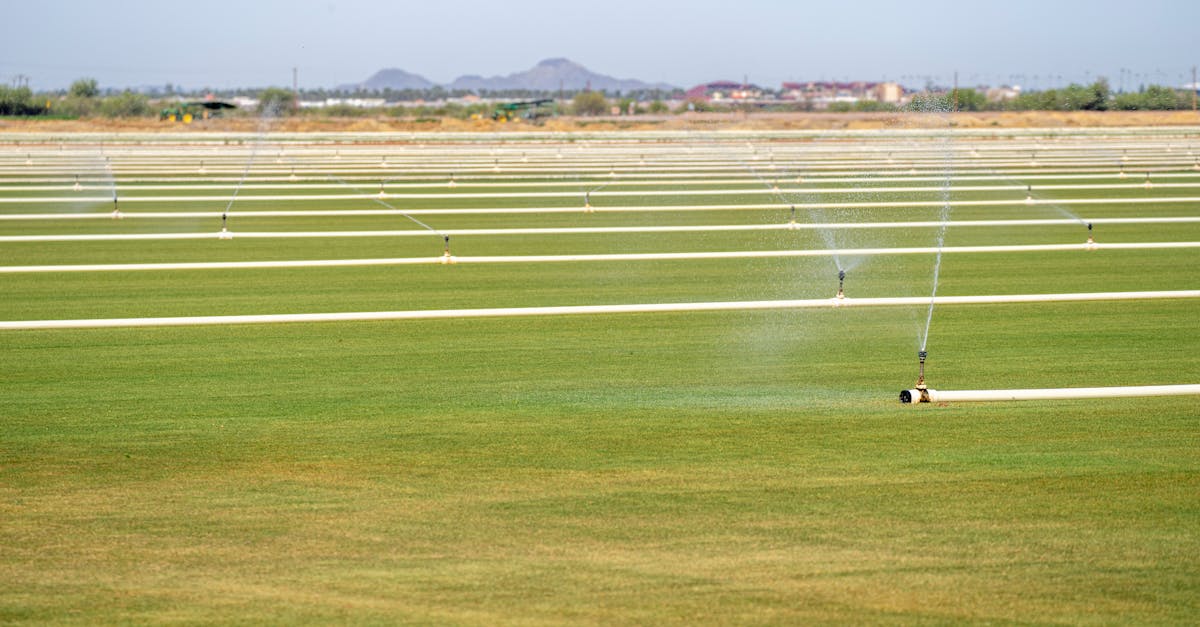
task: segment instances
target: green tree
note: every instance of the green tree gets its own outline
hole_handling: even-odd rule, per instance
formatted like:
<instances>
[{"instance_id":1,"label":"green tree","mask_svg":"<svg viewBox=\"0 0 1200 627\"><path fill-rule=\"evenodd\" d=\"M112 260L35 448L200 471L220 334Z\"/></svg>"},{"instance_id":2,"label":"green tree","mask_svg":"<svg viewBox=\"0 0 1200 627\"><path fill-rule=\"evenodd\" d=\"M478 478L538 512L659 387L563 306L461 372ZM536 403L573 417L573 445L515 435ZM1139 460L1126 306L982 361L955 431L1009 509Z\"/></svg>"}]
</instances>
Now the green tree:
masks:
<instances>
[{"instance_id":1,"label":"green tree","mask_svg":"<svg viewBox=\"0 0 1200 627\"><path fill-rule=\"evenodd\" d=\"M0 85L0 115L33 115L42 113L44 109L41 105L34 102L31 90L27 87L9 87Z\"/></svg>"},{"instance_id":2,"label":"green tree","mask_svg":"<svg viewBox=\"0 0 1200 627\"><path fill-rule=\"evenodd\" d=\"M656 99L649 104L648 109L649 113L659 115L664 114L669 112L669 107L661 100Z\"/></svg>"},{"instance_id":3,"label":"green tree","mask_svg":"<svg viewBox=\"0 0 1200 627\"><path fill-rule=\"evenodd\" d=\"M135 117L151 115L152 110L145 95L126 90L123 93L105 98L100 102L100 114L109 117Z\"/></svg>"},{"instance_id":4,"label":"green tree","mask_svg":"<svg viewBox=\"0 0 1200 627\"><path fill-rule=\"evenodd\" d=\"M608 112L608 103L603 94L597 91L585 91L577 94L574 98L572 104L572 110L574 114L584 116L603 115Z\"/></svg>"},{"instance_id":5,"label":"green tree","mask_svg":"<svg viewBox=\"0 0 1200 627\"><path fill-rule=\"evenodd\" d=\"M268 115L289 115L295 112L298 105L295 94L291 90L275 87L269 87L259 93L258 113Z\"/></svg>"},{"instance_id":6,"label":"green tree","mask_svg":"<svg viewBox=\"0 0 1200 627\"><path fill-rule=\"evenodd\" d=\"M77 98L96 98L99 94L98 82L92 78L82 78L73 82L70 86L68 93L69 96Z\"/></svg>"}]
</instances>

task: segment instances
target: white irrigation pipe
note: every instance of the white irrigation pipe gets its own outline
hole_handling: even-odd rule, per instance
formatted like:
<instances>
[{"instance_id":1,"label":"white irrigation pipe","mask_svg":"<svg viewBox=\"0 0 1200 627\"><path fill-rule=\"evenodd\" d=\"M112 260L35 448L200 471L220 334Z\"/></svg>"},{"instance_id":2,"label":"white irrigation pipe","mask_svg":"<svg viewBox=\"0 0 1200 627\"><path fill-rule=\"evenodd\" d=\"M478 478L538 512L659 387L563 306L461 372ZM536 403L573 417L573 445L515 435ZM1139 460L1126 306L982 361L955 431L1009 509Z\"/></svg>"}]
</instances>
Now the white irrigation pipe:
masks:
<instances>
[{"instance_id":1,"label":"white irrigation pipe","mask_svg":"<svg viewBox=\"0 0 1200 627\"><path fill-rule=\"evenodd\" d=\"M938 247L906 247L902 248L785 250L649 253L475 256L346 259L237 261L223 262L181 262L20 266L0 266L0 274L66 272L192 270L256 269L273 268L385 266L404 265L526 263L658 261L713 259L824 257L838 255L846 257L921 254L938 254ZM1019 245L943 247L941 253L993 253L1196 248L1200 248L1200 242L1146 242L1142 243Z\"/></svg>"},{"instance_id":2,"label":"white irrigation pipe","mask_svg":"<svg viewBox=\"0 0 1200 627\"><path fill-rule=\"evenodd\" d=\"M894 297L896 298L824 299L684 303L569 306L398 311L165 317L96 319L0 321L0 330L225 325L245 324L399 320L578 315L637 313L764 310L929 305L929 297ZM938 305L1090 301L1200 298L1200 290L1162 291L974 296L939 296L934 299Z\"/></svg>"},{"instance_id":3,"label":"white irrigation pipe","mask_svg":"<svg viewBox=\"0 0 1200 627\"><path fill-rule=\"evenodd\" d=\"M1200 222L1200 216L1152 217L1075 219L1071 218L1043 219L1014 219L939 221L903 221L816 223L798 222L745 225L701 225L621 227L560 227L554 234L616 232L607 229L633 229L637 232L655 232L723 230L821 230L965 227L1060 226L1075 226L1085 222L1098 225L1133 224L1180 224ZM578 208L528 208L524 209L460 210L330 210L241 212L240 217L333 217L356 216L454 215L482 211L488 213L580 213L585 210ZM41 221L88 219L112 220L112 214L107 212L80 214L16 214L0 215L0 220ZM222 212L122 212L121 219L178 219L219 218ZM504 229L476 229L472 230L445 230L447 234L497 235L502 234L530 234L528 230ZM29 238L90 237L85 234L75 235L0 236L0 241L53 241L41 239L6 240L5 237ZM658 208L592 208L596 212L611 212L649 210ZM749 206L704 206L686 208L690 210L745 208ZM780 207L759 204L753 208L775 209ZM146 234L137 234L139 239L145 239Z\"/></svg>"},{"instance_id":4,"label":"white irrigation pipe","mask_svg":"<svg viewBox=\"0 0 1200 627\"><path fill-rule=\"evenodd\" d=\"M689 196L738 195L904 193L945 191L939 187L812 188L756 188L747 189L687 190L661 190L599 191L591 193L592 197ZM427 199L535 198L581 197L581 192L565 192L426 193L251 195L239 197L240 201L313 201L374 199L378 198L400 200ZM98 203L111 201L111 197L81 197L60 196L56 197L0 197L0 203L76 203L87 202ZM218 195L180 196L127 196L121 196L121 202L214 202L228 199ZM1044 185L1038 187L1038 191L1057 190L1146 189L1142 183L1108 185ZM1003 186L973 186L951 187L950 192L1007 191L1027 191L1024 185ZM1156 183L1151 187L1174 188L1199 188L1200 183Z\"/></svg>"},{"instance_id":5,"label":"white irrigation pipe","mask_svg":"<svg viewBox=\"0 0 1200 627\"><path fill-rule=\"evenodd\" d=\"M648 206L467 208L396 210L392 209L290 210L241 211L239 217L327 217L350 216L558 214L565 213L606 213L638 213L749 210L780 210L792 207L803 210L812 209L935 208L943 206L943 202L899 202L760 204L717 205L670 205ZM1180 203L1200 202L1200 197L1168 197L1164 198L1103 199L953 201L952 207L985 206L1054 206L1112 204ZM965 221L949 224L980 225L1003 225L1064 224L1088 221L1098 224L1111 223L1193 222L1197 219L1190 217L1153 217L1149 218L1113 218L1045 220L1029 219L1025 220ZM18 220L41 221L46 220L111 219L113 214L106 210L102 212L76 213L72 212L48 213L0 214L0 220ZM865 222L861 223L796 223L793 228L891 228L896 225L913 226L940 226L940 222ZM122 211L120 218L157 219L210 218L221 217L220 211L128 212Z\"/></svg>"},{"instance_id":6,"label":"white irrigation pipe","mask_svg":"<svg viewBox=\"0 0 1200 627\"><path fill-rule=\"evenodd\" d=\"M1200 384L1175 385L1121 386L1107 387L1024 389L992 390L967 390L953 391L928 389L924 397L920 394L921 390L905 390L901 395L901 402L954 402L1044 400L1060 400L1180 395L1200 395Z\"/></svg>"},{"instance_id":7,"label":"white irrigation pipe","mask_svg":"<svg viewBox=\"0 0 1200 627\"><path fill-rule=\"evenodd\" d=\"M699 175L688 178L650 178L654 175L623 173L617 182L601 176L593 177L586 182L607 182L615 185L636 186L754 185L758 185L761 178L771 179L770 174L765 176L725 174L726 178L714 179ZM581 180L548 180L531 177L518 181L492 181L476 182L474 178L456 177L455 186L461 188L579 187ZM133 180L123 178L118 192L190 190L230 190L237 186L237 179L230 179L225 183L211 179L207 183L161 183L129 185ZM811 183L863 183L867 184L942 181L945 177L912 176L908 177L814 177L804 177ZM339 184L303 182L311 179L304 175L295 179L283 178L275 182L242 184L242 189L264 190L311 189L343 189L344 185ZM417 183L401 177L385 177L384 184L387 189L418 189L444 187L449 183L447 178L422 178ZM1095 174L1030 175L1021 173L1023 181L1046 180L1100 180L1116 178L1118 174L1108 172ZM1 192L72 191L74 182L68 181L44 185L12 185L0 187ZM1012 176L992 175L967 176L951 176L952 181L1012 181ZM1155 174L1155 179L1178 178L1197 178L1197 173L1164 172ZM775 178L783 182L796 178L797 172L788 171ZM377 177L353 179L357 181L378 182ZM96 181L84 179L81 183L85 189ZM868 186L855 189L861 191L880 189ZM904 189L927 189L914 187Z\"/></svg>"}]
</instances>

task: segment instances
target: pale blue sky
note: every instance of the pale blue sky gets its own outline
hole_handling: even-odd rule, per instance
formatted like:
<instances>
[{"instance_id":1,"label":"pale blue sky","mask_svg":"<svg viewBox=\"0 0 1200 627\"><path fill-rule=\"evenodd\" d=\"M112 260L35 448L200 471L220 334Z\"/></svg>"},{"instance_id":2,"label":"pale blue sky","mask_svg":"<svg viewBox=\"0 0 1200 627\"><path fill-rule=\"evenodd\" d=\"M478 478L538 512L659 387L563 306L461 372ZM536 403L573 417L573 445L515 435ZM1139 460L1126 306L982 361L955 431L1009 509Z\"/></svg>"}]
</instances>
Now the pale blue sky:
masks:
<instances>
[{"instance_id":1,"label":"pale blue sky","mask_svg":"<svg viewBox=\"0 0 1200 627\"><path fill-rule=\"evenodd\" d=\"M80 76L96 77L104 87L173 83L190 87L291 85L291 67L298 66L301 87L319 87L361 81L379 68L396 67L445 83L462 74L504 74L528 68L545 57L567 57L603 74L688 86L717 79L742 79L773 87L786 80L832 79L897 80L918 87L929 77L946 85L956 69L962 84L1016 82L1035 88L1105 76L1117 87L1124 75L1127 89L1139 82L1177 84L1190 81L1191 66L1200 62L1200 1L1143 0L1137 4L1105 0L914 1L906 2L861 1L703 0L663 3L626 0L556 0L393 2L378 0L266 0L181 2L140 0L58 1L0 0L0 80L10 84L17 74L29 75L34 89L61 88Z\"/></svg>"}]
</instances>

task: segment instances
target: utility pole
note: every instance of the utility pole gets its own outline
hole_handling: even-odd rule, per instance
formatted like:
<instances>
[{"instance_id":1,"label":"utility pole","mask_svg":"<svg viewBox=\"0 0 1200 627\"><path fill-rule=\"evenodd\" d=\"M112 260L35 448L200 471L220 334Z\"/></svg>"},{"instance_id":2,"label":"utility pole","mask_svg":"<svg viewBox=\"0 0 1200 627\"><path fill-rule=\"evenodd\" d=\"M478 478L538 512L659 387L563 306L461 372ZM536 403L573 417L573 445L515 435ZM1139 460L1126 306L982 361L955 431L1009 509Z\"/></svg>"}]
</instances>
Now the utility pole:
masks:
<instances>
[{"instance_id":1,"label":"utility pole","mask_svg":"<svg viewBox=\"0 0 1200 627\"><path fill-rule=\"evenodd\" d=\"M299 109L298 75L298 68L294 66L293 69L293 98L294 102L293 107L295 109Z\"/></svg>"},{"instance_id":2,"label":"utility pole","mask_svg":"<svg viewBox=\"0 0 1200 627\"><path fill-rule=\"evenodd\" d=\"M1197 68L1194 64L1192 68L1192 106L1193 112L1197 112L1197 93L1200 92L1200 85L1197 85Z\"/></svg>"},{"instance_id":3,"label":"utility pole","mask_svg":"<svg viewBox=\"0 0 1200 627\"><path fill-rule=\"evenodd\" d=\"M954 85L953 88L953 107L952 111L957 113L958 109L958 71L954 71L953 80Z\"/></svg>"}]
</instances>

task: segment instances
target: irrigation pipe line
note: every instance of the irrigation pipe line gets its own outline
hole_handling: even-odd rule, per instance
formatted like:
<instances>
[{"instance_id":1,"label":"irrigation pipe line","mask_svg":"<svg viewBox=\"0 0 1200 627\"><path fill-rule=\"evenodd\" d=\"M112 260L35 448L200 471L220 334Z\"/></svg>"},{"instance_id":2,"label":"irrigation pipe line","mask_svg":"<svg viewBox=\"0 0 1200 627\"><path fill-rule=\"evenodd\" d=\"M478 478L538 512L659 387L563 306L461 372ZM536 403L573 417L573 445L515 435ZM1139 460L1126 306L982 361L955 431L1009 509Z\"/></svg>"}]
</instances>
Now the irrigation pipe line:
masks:
<instances>
[{"instance_id":1,"label":"irrigation pipe line","mask_svg":"<svg viewBox=\"0 0 1200 627\"><path fill-rule=\"evenodd\" d=\"M904 247L900 248L738 251L654 253L474 256L302 260L279 260L212 262L183 262L17 266L0 266L0 274L26 273L183 270L201 270L408 265L521 263L659 261L715 259L776 258L844 256L871 256L925 254L936 254L940 250L935 247ZM993 253L1194 248L1200 248L1200 242L1147 242L1141 243L1022 245L942 247L941 253Z\"/></svg>"},{"instance_id":2,"label":"irrigation pipe line","mask_svg":"<svg viewBox=\"0 0 1200 627\"><path fill-rule=\"evenodd\" d=\"M501 177L505 182L496 182L491 185L517 185L516 180L533 182L562 179L579 175L578 171L555 170L543 175L505 173L498 178L493 170L485 174L477 174L475 169L465 170L448 164L445 168L428 170L428 174L409 174L409 168L391 168L387 171L360 169L324 168L347 174L343 179L378 182L381 175L389 175L385 180L411 182L425 181L431 186L446 183L448 174L453 173L457 183L464 185L472 181L494 181ZM834 171L814 170L805 164L770 171L782 178L800 176L812 182L882 182L937 181L945 178L931 175L924 167L918 174L898 176L895 167L873 175L871 170ZM1102 179L1120 177L1120 171L1114 173L1112 168L1045 168L1009 170L977 164L968 169L1000 173L1019 174L1028 180L1087 179ZM122 184L167 184L172 183L193 184L198 180L213 184L238 182L238 177L204 175L234 171L230 168L206 168L206 172L191 170L164 170L167 175L150 177L121 175ZM73 184L72 171L64 172L65 167L45 170L56 177L0 177L1 182L35 186L30 188L15 186L7 188L28 191L47 191ZM694 167L687 170L675 169L661 171L651 168L639 171L621 170L622 181L651 180L667 175L677 180L705 179L714 175L703 168ZM260 183L293 184L324 179L307 169L294 172L282 170L276 175L251 176L246 180ZM1194 172L1156 169L1152 171L1156 178L1187 178L1197 176ZM1145 164L1126 163L1127 176L1144 175L1150 166ZM80 184L96 183L98 179L94 170L79 170ZM987 175L968 172L964 175L953 176L953 180L995 180ZM722 169L721 176L731 179L753 179L752 175ZM589 180L609 179L608 173L598 170L585 176ZM1192 161L1189 165L1189 170L1196 170Z\"/></svg>"},{"instance_id":3,"label":"irrigation pipe line","mask_svg":"<svg viewBox=\"0 0 1200 627\"><path fill-rule=\"evenodd\" d=\"M700 177L652 178L647 175L622 174L620 180L612 182L611 177L593 176L593 181L628 186L675 186L755 184L762 180L786 182L797 177L794 171L775 177L767 175L738 177L734 174L718 179ZM134 180L123 178L117 191L230 190L237 186L237 179L223 180L208 179L207 183L182 182L173 184L161 182L148 184L128 185ZM483 181L476 178L455 177L455 186L461 188L513 188L576 187L578 181L550 180L531 178L525 180ZM341 189L342 185L309 181L319 179L306 173L303 177L283 177L277 180L241 185L242 189L252 190L325 189ZM813 183L865 183L870 184L938 181L938 177L922 176L900 177L806 177ZM436 179L385 178L382 185L389 189L420 189L446 187L449 181L443 177ZM74 191L74 180L66 181L53 181L58 184L8 185L0 188L4 192L29 192ZM1120 174L1102 173L1047 175L1029 175L1020 173L1023 181L1048 180L1100 180L1119 178ZM950 177L955 181L1013 181L1012 176L996 175L968 176ZM1166 172L1156 174L1154 178L1197 178L1200 174L1189 172ZM347 179L366 183L377 182L379 177L347 177ZM85 188L96 185L96 181L80 179L80 183ZM858 191L869 191L878 188L861 186ZM1142 172L1133 171L1134 178Z\"/></svg>"},{"instance_id":4,"label":"irrigation pipe line","mask_svg":"<svg viewBox=\"0 0 1200 627\"><path fill-rule=\"evenodd\" d=\"M947 191L939 187L818 188L802 188L782 187L777 190L771 187L761 188L746 189L688 190L624 190L598 191L594 195L598 197L747 195L808 194L919 193L930 193ZM382 198L400 200L431 199L532 198L580 197L580 192L556 192L500 193L423 193L339 194L255 195L240 196L239 201L305 201L356 200ZM1105 185L1040 185L1036 191L1059 190L1130 190L1154 187L1169 188L1200 188L1200 182L1194 183L1154 183L1149 187L1140 183ZM215 202L229 199L219 195L199 195L195 196L121 196L121 202ZM111 197L8 197L0 198L0 203L71 203L90 202L97 203L111 201ZM1024 185L974 186L950 187L949 192L1007 191L1020 192L1027 191Z\"/></svg>"},{"instance_id":5,"label":"irrigation pipe line","mask_svg":"<svg viewBox=\"0 0 1200 627\"><path fill-rule=\"evenodd\" d=\"M234 325L243 324L402 320L581 315L639 313L731 311L904 306L924 306L929 304L930 297L895 297L889 298L779 300L652 304L634 304L398 311L275 314L94 319L0 321L0 330L21 330L87 328ZM1200 290L1181 291L1108 292L1096 293L1042 294L979 296L940 296L935 299L937 305L1019 303L1200 298Z\"/></svg>"},{"instance_id":6,"label":"irrigation pipe line","mask_svg":"<svg viewBox=\"0 0 1200 627\"><path fill-rule=\"evenodd\" d=\"M670 205L648 206L466 208L396 210L392 209L290 210L240 211L238 217L325 217L348 216L433 215L544 214L589 212L596 213L637 213L748 210L785 210L792 206L798 209L836 209L941 208L945 202L899 201L895 202L830 203L780 203L723 205ZM1159 198L1105 199L1035 199L1031 201L1005 200L953 201L951 207L1010 206L1052 206L1110 204L1191 203L1200 202L1200 197L1164 197ZM112 212L76 213L44 213L0 214L0 220L47 220L112 219ZM122 212L120 218L159 219L220 218L220 211ZM1097 224L1107 223L1172 222L1192 222L1194 217L1163 217L1159 218L1097 218L1089 220L1066 220L1061 223L1093 222ZM897 223L907 226L926 223L911 223L884 222L878 223L834 223L811 225L816 228L875 228L868 225L881 224L889 228ZM1053 219L1042 222L1032 220L994 221L1005 224L1054 224ZM810 228L798 222L794 228ZM965 225L985 221L966 221ZM103 206L109 206L110 198Z\"/></svg>"},{"instance_id":7,"label":"irrigation pipe line","mask_svg":"<svg viewBox=\"0 0 1200 627\"><path fill-rule=\"evenodd\" d=\"M928 402L953 402L1041 400L1061 400L1132 397L1189 395L1200 395L1200 384L1121 386L1107 387L1022 389L992 390L964 390L954 391L927 389L924 396L920 390L906 390L901 393L901 403Z\"/></svg>"}]
</instances>

